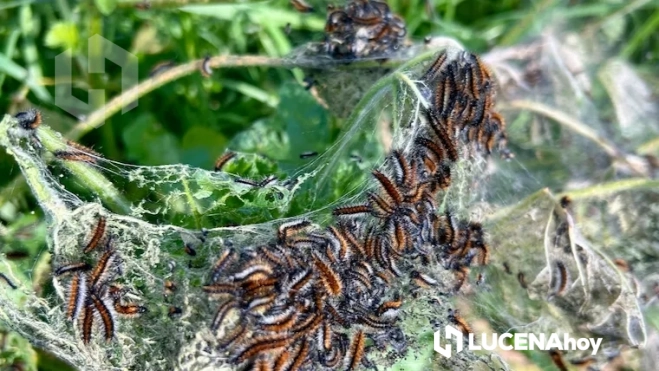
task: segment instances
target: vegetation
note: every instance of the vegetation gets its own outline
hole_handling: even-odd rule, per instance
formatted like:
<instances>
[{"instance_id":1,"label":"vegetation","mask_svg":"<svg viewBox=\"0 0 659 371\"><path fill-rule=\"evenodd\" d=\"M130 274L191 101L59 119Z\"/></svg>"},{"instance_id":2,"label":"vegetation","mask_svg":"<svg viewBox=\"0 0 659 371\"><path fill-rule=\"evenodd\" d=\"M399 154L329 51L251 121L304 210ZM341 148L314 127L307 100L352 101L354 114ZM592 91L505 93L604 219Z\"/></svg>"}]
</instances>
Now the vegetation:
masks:
<instances>
[{"instance_id":1,"label":"vegetation","mask_svg":"<svg viewBox=\"0 0 659 371\"><path fill-rule=\"evenodd\" d=\"M322 41L327 3L313 2L314 13L298 13L286 0L241 2L181 0L125 1L119 0L47 1L13 0L0 4L0 112L12 115L36 106L50 128L101 153L105 158L119 162L116 177L108 176L126 200L104 201L112 211L122 214L122 202L136 204L143 200L168 203L173 212L144 217L151 222L197 228L262 223L319 209L360 192L370 170L380 159L379 139L366 135L370 128L362 129L343 155L361 157L361 163L342 162L331 170L327 188L304 188L298 193L250 193L235 197L236 188L213 196L227 201L207 216L184 211L160 196L181 191L177 185L155 184L157 191L129 183L130 165L143 166L182 164L211 170L216 158L230 148L250 155L228 165L230 171L255 180L274 174L280 179L314 173L316 162L298 156L303 153L332 151L351 121L338 112L327 109L305 89L310 71L300 58L286 57L306 43ZM656 174L630 165L640 157L659 155L657 116L637 125L650 128L644 133L626 133L612 122L620 121L620 103L630 107L634 103L620 98L620 82L604 72L611 61L631 67L650 88L647 94L656 104L659 85L655 69L659 62L659 2L655 0L615 1L504 0L500 1L457 0L393 0L388 3L406 21L408 37L421 45L426 36L447 36L480 55L534 43L544 35L582 35L594 53L584 68L592 83L585 101L593 106L572 111L562 108L559 83L529 99L517 90L508 90L504 80L499 99L508 120L509 146L526 173L501 163L486 197L511 206L545 186L558 194L567 191L580 206L574 211L586 235L614 257L623 257L636 265L639 278L650 276L657 263L655 215ZM47 239L48 221L10 154L0 153L0 250L13 268L12 272L41 296L53 295ZM87 62L104 54L101 43L89 40L99 34L137 57L139 82L152 77L157 86L137 91L137 106L123 113L124 101L105 112L103 106L122 94L122 68L108 62L103 73L90 73ZM47 370L63 369L60 361L9 331L0 340L0 366ZM75 109L75 116L61 109L57 100L69 82L59 80L54 59L63 53L72 61L71 80L74 95L89 105ZM518 308L498 312L489 306L509 294L502 284L496 296L479 298L480 309L471 314L490 319L494 326L504 324ZM501 259L525 240L521 232L504 223L510 229L492 228L493 241L499 241ZM636 212L613 222L603 210L616 201L642 204ZM648 219L637 227L622 228L640 246L632 252L622 249L625 235L609 226L627 223L633 215ZM66 177L62 183L88 201L100 194L79 178ZM496 214L490 208L492 224L516 218L514 210L506 209ZM199 73L197 62L212 56L213 74L208 78ZM657 332L657 310L650 308L644 313L650 330ZM570 156L585 154L588 165L570 166ZM547 357L531 354L528 359L542 366L549 365ZM103 89L106 99L92 99L89 89ZM519 235L509 246L502 236ZM372 109L386 105L380 101L362 108ZM584 183L583 191L575 192L574 182ZM155 70L165 62L174 66L167 69ZM162 173L143 178L161 180ZM550 81L554 71L543 71ZM466 196L467 206L477 202ZM63 175L76 172L65 168Z\"/></svg>"}]
</instances>

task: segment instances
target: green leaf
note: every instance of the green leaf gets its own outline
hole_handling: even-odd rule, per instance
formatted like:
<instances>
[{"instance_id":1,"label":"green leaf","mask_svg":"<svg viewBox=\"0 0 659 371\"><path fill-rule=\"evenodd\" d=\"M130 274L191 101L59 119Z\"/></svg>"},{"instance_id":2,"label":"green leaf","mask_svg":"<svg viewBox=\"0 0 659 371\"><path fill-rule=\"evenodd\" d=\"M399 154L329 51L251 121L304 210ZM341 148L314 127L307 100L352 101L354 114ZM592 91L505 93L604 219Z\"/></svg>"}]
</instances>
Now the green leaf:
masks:
<instances>
[{"instance_id":1,"label":"green leaf","mask_svg":"<svg viewBox=\"0 0 659 371\"><path fill-rule=\"evenodd\" d=\"M176 137L161 126L156 122L153 116L146 114L139 117L128 126L123 132L123 140L126 146L127 152L127 157L133 160L137 160L144 165L160 165L165 164L180 163L180 158L178 142Z\"/></svg>"},{"instance_id":2,"label":"green leaf","mask_svg":"<svg viewBox=\"0 0 659 371\"><path fill-rule=\"evenodd\" d=\"M205 126L196 125L189 129L185 134L182 140L181 146L182 152L182 159L184 163L203 168L211 168L216 157L221 154L227 142L226 137L211 129Z\"/></svg>"},{"instance_id":3,"label":"green leaf","mask_svg":"<svg viewBox=\"0 0 659 371\"><path fill-rule=\"evenodd\" d=\"M57 22L51 26L45 38L45 43L48 47L53 48L72 49L76 49L79 42L79 34L76 26L74 23L64 22Z\"/></svg>"},{"instance_id":4,"label":"green leaf","mask_svg":"<svg viewBox=\"0 0 659 371\"><path fill-rule=\"evenodd\" d=\"M284 127L289 140L291 153L287 156L300 164L308 161L299 159L299 153L311 151L322 152L329 147L331 140L328 124L328 118L326 110L315 101L311 94L298 84L290 83L283 86L280 90L281 101L278 107L277 113L273 119L275 123Z\"/></svg>"},{"instance_id":5,"label":"green leaf","mask_svg":"<svg viewBox=\"0 0 659 371\"><path fill-rule=\"evenodd\" d=\"M117 0L94 0L95 3L100 12L104 15L109 15L113 12L117 5Z\"/></svg>"},{"instance_id":6,"label":"green leaf","mask_svg":"<svg viewBox=\"0 0 659 371\"><path fill-rule=\"evenodd\" d=\"M164 48L161 41L158 37L158 29L151 24L144 24L135 34L131 48L131 53L136 54L157 54L162 52Z\"/></svg>"},{"instance_id":7,"label":"green leaf","mask_svg":"<svg viewBox=\"0 0 659 371\"><path fill-rule=\"evenodd\" d=\"M234 80L222 79L222 83L226 88L235 90L241 93L246 96L250 97L268 105L272 107L276 107L278 102L277 97L258 87L241 81Z\"/></svg>"},{"instance_id":8,"label":"green leaf","mask_svg":"<svg viewBox=\"0 0 659 371\"><path fill-rule=\"evenodd\" d=\"M229 148L244 152L257 153L262 154L275 159L279 159L286 156L289 151L289 147L288 138L282 132L265 121L257 121L251 128L236 135L231 141Z\"/></svg>"},{"instance_id":9,"label":"green leaf","mask_svg":"<svg viewBox=\"0 0 659 371\"><path fill-rule=\"evenodd\" d=\"M17 64L3 54L0 54L0 72L6 73L6 74L19 81L23 81L26 83L39 99L45 102L50 102L52 99L47 89L32 77L25 68Z\"/></svg>"}]
</instances>

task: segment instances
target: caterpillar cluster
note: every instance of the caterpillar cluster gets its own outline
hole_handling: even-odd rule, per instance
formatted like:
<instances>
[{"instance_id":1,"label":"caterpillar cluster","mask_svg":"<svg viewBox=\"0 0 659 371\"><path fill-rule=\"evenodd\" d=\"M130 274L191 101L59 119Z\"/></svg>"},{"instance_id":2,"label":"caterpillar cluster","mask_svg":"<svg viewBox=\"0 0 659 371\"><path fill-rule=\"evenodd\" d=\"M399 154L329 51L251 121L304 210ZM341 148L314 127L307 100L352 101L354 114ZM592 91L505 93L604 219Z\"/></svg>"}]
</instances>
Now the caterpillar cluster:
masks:
<instances>
[{"instance_id":1,"label":"caterpillar cluster","mask_svg":"<svg viewBox=\"0 0 659 371\"><path fill-rule=\"evenodd\" d=\"M505 146L504 123L500 116L492 111L494 90L488 71L476 56L461 52L451 63L443 52L424 75L425 85L432 87L433 104L424 112L427 122L408 151L394 150L387 158L384 168L371 172L379 189L367 193L367 202L339 207L333 211L337 222L323 230L316 229L308 220L297 220L280 225L273 241L264 245L224 250L211 271L210 280L202 289L220 303L210 326L216 334L221 352L226 352L231 363L245 369L267 370L354 369L371 364L366 357L368 339L379 349L390 348L402 355L406 347L405 335L398 325L400 310L406 299L402 292L417 292L430 288L441 290L435 267L440 266L455 273L457 283L449 290L458 291L467 279L471 265L486 265L490 259L481 224L457 219L450 211L438 215L437 197L451 185L451 166L458 160L460 139L486 153ZM449 320L456 321L460 315L454 314Z\"/></svg>"},{"instance_id":2,"label":"caterpillar cluster","mask_svg":"<svg viewBox=\"0 0 659 371\"><path fill-rule=\"evenodd\" d=\"M116 275L120 273L120 259L113 247L112 235L106 232L106 218L101 216L93 230L89 239L83 249L83 254L90 254L97 250L103 250L94 267L85 262L72 263L58 267L54 272L57 277L68 275L72 276L69 284L66 311L67 319L72 322L78 321L81 329L83 343L87 344L91 341L95 323L100 323L103 329L105 341L111 341L114 337L117 315L128 317L134 317L146 312L146 308L132 303L125 303L123 299L125 290L118 286L111 284Z\"/></svg>"},{"instance_id":3,"label":"caterpillar cluster","mask_svg":"<svg viewBox=\"0 0 659 371\"><path fill-rule=\"evenodd\" d=\"M386 2L377 0L352 0L345 7L337 8L330 5L325 28L325 41L324 45L326 52L334 58L347 59L361 58L376 55L380 55L397 50L404 44L407 31L404 20L397 15L393 14Z\"/></svg>"},{"instance_id":4,"label":"caterpillar cluster","mask_svg":"<svg viewBox=\"0 0 659 371\"><path fill-rule=\"evenodd\" d=\"M475 54L465 53L449 62L447 53L442 53L429 68L422 78L426 86L434 87L430 94L432 102L432 108L425 110L425 116L429 122L429 126L435 136L447 150L447 155L451 161L455 161L457 157L456 145L452 135L456 136L464 143L469 143L478 149L490 155L494 149L500 150L503 156L509 158L513 155L506 149L507 137L505 131L505 122L502 116L493 110L495 94L495 85L490 71Z\"/></svg>"}]
</instances>

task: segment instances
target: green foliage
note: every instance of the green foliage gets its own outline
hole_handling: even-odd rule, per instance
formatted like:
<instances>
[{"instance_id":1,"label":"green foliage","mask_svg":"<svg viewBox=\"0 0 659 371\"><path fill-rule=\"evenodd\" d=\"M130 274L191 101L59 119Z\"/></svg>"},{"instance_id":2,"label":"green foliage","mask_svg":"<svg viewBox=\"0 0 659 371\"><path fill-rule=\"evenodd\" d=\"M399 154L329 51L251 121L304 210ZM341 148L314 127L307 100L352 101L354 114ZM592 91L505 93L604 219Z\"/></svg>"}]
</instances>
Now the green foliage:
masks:
<instances>
[{"instance_id":1,"label":"green foliage","mask_svg":"<svg viewBox=\"0 0 659 371\"><path fill-rule=\"evenodd\" d=\"M79 38L79 34L75 24L73 23L58 22L52 25L45 37L45 45L53 49L60 48L64 50L69 49L75 49L78 45L80 41Z\"/></svg>"},{"instance_id":2,"label":"green foliage","mask_svg":"<svg viewBox=\"0 0 659 371\"><path fill-rule=\"evenodd\" d=\"M325 3L315 2L316 14L299 14L285 1L198 4L194 1L154 1L150 10L137 9L141 1L99 0L80 2L61 0L52 2L12 1L0 4L0 112L14 113L33 105L41 108L48 124L64 132L74 126L77 121L54 104L58 83L53 58L64 51L72 56L74 94L84 100L87 88L105 89L111 97L120 94L121 70L108 62L105 75L87 73L87 38L98 33L139 57L139 80L144 80L159 62L170 61L179 64L214 54L285 56L302 43L322 40ZM101 127L80 139L112 160L139 165L181 164L211 169L215 158L229 148L242 155L227 165L226 172L257 180L273 174L281 179L297 176L296 170L322 171L326 159L301 159L299 154L309 151L323 153L332 149L346 122L333 117L302 88L302 71L249 67L216 70L210 80L195 74L174 81L140 99L135 110L113 116ZM587 30L600 36L602 52L619 54L648 71L659 63L659 20L658 1L565 1L391 0L392 8L407 21L409 36L417 41L430 34L453 37L479 53L494 47L512 45L540 35L547 27L565 24L589 24ZM365 170L371 168L381 152L361 131L343 156L355 155L362 160L340 161L323 193L315 183L301 179L299 189L249 189L215 176L201 174L183 190L167 184L151 190L147 174L144 186L126 185L126 193L132 202L142 199L168 202L173 212L159 220L190 227L217 226L265 222L277 218L300 215L314 206L331 204L343 196L354 194L366 179ZM0 253L23 251L28 257L9 264L17 278L42 290L50 291L40 270L48 267L44 223L25 187L12 182L18 176L12 156L0 153L0 220ZM510 140L518 149L536 153L539 160L526 164L539 184L560 189L570 177L563 169L557 148L537 146L526 141L530 117L522 115L509 124ZM9 333L6 345L0 352L0 366L22 362L26 369L46 368L49 361L46 355L39 355L23 340ZM91 114L95 107L89 112L78 112L81 117ZM122 175L129 174L129 168L121 168ZM656 327L656 314L650 323ZM290 24L290 36L284 30Z\"/></svg>"}]
</instances>

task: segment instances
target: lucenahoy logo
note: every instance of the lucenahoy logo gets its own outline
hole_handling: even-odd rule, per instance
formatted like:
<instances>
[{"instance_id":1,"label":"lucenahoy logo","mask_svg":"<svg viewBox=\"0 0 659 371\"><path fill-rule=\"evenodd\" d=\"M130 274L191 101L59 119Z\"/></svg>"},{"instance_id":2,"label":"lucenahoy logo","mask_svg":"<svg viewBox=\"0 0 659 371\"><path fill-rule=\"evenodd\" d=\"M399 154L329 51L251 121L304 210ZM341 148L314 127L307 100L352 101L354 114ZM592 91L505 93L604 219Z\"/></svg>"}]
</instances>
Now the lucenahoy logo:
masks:
<instances>
[{"instance_id":1,"label":"lucenahoy logo","mask_svg":"<svg viewBox=\"0 0 659 371\"><path fill-rule=\"evenodd\" d=\"M583 350L592 349L591 355L595 355L599 349L603 338L573 338L567 333L560 334L556 333L551 333L548 337L544 334L520 333L488 334L481 334L480 344L476 344L475 334L471 333L469 335L468 349L473 350L494 350L498 348L504 350L549 350L553 349L564 350ZM446 325L444 333L444 339L453 339L456 346L456 353L460 353L464 348L463 332L450 325ZM449 358L452 356L452 344L446 344L442 346L441 341L442 335L441 330L434 333L434 350L444 357Z\"/></svg>"}]
</instances>

